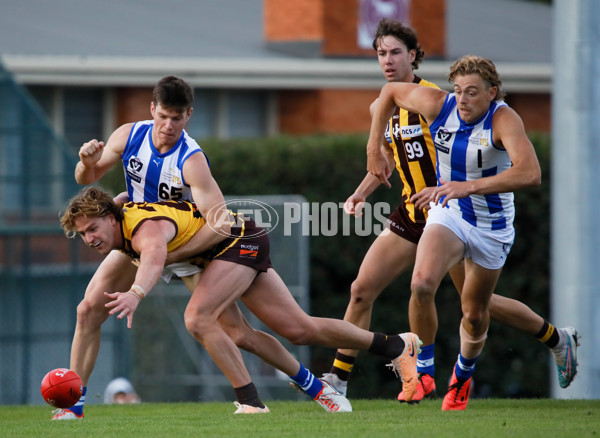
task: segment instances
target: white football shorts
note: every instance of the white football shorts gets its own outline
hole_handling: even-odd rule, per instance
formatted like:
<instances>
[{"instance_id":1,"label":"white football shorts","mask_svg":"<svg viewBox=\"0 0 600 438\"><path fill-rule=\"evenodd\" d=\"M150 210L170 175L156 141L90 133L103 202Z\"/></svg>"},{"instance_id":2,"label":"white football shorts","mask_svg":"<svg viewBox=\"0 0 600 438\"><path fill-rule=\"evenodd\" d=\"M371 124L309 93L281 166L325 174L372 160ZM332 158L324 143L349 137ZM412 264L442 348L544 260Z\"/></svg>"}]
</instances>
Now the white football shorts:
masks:
<instances>
[{"instance_id":1,"label":"white football shorts","mask_svg":"<svg viewBox=\"0 0 600 438\"><path fill-rule=\"evenodd\" d=\"M168 284L174 275L175 275L181 278L182 277L193 275L202 271L202 268L196 265L186 262L181 262L175 263L169 265L164 268L161 277Z\"/></svg>"},{"instance_id":2,"label":"white football shorts","mask_svg":"<svg viewBox=\"0 0 600 438\"><path fill-rule=\"evenodd\" d=\"M515 234L514 227L497 230L481 230L460 217L462 216L449 208L443 208L440 204L434 205L432 204L428 214L427 222L425 227L435 224L439 224L448 228L464 243L465 247L464 258L470 258L475 263L487 269L495 270L503 267L514 241Z\"/></svg>"}]
</instances>

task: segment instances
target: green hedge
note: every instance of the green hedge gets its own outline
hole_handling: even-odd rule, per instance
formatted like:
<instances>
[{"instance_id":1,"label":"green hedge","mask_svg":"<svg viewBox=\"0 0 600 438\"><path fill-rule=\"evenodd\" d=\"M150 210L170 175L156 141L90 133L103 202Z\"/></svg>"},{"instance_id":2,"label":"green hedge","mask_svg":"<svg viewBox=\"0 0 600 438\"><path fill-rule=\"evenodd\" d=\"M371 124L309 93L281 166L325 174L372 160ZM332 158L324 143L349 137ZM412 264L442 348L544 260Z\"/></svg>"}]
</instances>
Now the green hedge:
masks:
<instances>
[{"instance_id":1,"label":"green hedge","mask_svg":"<svg viewBox=\"0 0 600 438\"><path fill-rule=\"evenodd\" d=\"M366 174L365 136L339 136L281 137L239 141L204 141L203 147L209 157L212 171L223 192L230 195L302 194L311 202L344 202ZM532 135L542 168L543 184L539 187L523 190L515 194L517 211L515 224L517 236L498 286L499 293L523 301L544 317L548 316L549 290L549 195L550 185L549 172L550 144L547 136ZM487 344L475 375L474 395L542 397L548 396L550 378L548 350L531 336L492 322ZM340 236L330 237L310 237L311 315L342 318L349 298L349 290L362 260L374 237ZM436 347L437 391L443 395L459 348L458 327L461 315L458 295L449 280L445 280L437 294L439 325ZM388 333L395 333L409 330L407 312L411 274L407 273L389 286L376 303L372 323L372 330ZM373 397L396 397L398 390L398 383L391 372L386 370L384 360L362 353L357 360L349 394L352 398ZM379 188L371 197L370 202L384 201L395 207L399 199L400 181L395 172L391 179L392 189ZM315 374L329 371L333 357L333 350L314 347L311 368ZM104 184L122 188L121 172L116 172Z\"/></svg>"}]
</instances>

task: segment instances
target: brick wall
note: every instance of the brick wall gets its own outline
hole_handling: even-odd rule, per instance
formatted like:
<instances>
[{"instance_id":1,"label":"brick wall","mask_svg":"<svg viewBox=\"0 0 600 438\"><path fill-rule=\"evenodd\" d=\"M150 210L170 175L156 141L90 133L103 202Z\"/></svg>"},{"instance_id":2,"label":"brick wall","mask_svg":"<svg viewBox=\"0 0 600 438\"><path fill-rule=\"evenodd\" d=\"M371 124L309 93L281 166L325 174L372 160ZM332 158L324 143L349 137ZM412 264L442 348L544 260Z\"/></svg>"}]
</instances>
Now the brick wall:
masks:
<instances>
[{"instance_id":1,"label":"brick wall","mask_svg":"<svg viewBox=\"0 0 600 438\"><path fill-rule=\"evenodd\" d=\"M264 37L266 43L317 41L321 42L321 56L372 56L372 50L359 48L357 39L359 16L359 0L264 0L263 6L264 24ZM410 6L410 24L417 32L424 51L431 57L443 57L445 53L445 14L446 0L414 0Z\"/></svg>"},{"instance_id":2,"label":"brick wall","mask_svg":"<svg viewBox=\"0 0 600 438\"><path fill-rule=\"evenodd\" d=\"M527 131L551 132L551 97L549 94L527 93L509 93L505 100L522 118Z\"/></svg>"},{"instance_id":3,"label":"brick wall","mask_svg":"<svg viewBox=\"0 0 600 438\"><path fill-rule=\"evenodd\" d=\"M363 133L369 131L370 123L369 106L380 93L376 90L339 90L318 90L308 91L302 90L280 91L279 96L279 127L282 133L294 135L301 135L319 133Z\"/></svg>"},{"instance_id":4,"label":"brick wall","mask_svg":"<svg viewBox=\"0 0 600 438\"><path fill-rule=\"evenodd\" d=\"M302 41L323 40L323 2L326 0L264 0L263 7L264 25L264 37L267 42Z\"/></svg>"},{"instance_id":5,"label":"brick wall","mask_svg":"<svg viewBox=\"0 0 600 438\"><path fill-rule=\"evenodd\" d=\"M410 25L417 33L421 46L425 53L426 58L442 58L445 56L446 34L446 0L415 0L411 2L410 17Z\"/></svg>"},{"instance_id":6,"label":"brick wall","mask_svg":"<svg viewBox=\"0 0 600 438\"><path fill-rule=\"evenodd\" d=\"M116 108L116 122L117 126L127 123L150 119L151 117L150 108L150 104L152 100L152 93L153 87L149 88L121 88L117 89L115 99L117 107Z\"/></svg>"},{"instance_id":7,"label":"brick wall","mask_svg":"<svg viewBox=\"0 0 600 438\"><path fill-rule=\"evenodd\" d=\"M359 0L328 0L325 2L324 25L324 40L322 46L322 52L323 56L373 56L373 49L363 49L358 46Z\"/></svg>"}]
</instances>

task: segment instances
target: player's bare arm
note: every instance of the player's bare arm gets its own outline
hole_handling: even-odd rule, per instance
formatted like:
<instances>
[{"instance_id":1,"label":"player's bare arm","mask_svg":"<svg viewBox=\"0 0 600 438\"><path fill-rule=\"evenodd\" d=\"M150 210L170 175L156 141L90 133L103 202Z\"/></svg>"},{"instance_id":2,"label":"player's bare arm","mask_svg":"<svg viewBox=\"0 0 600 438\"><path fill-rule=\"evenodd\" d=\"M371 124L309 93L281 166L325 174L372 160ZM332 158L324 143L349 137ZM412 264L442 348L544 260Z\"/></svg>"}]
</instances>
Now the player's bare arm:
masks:
<instances>
[{"instance_id":1,"label":"player's bare arm","mask_svg":"<svg viewBox=\"0 0 600 438\"><path fill-rule=\"evenodd\" d=\"M87 142L82 145L79 151L80 160L77 164L75 170L75 178L78 184L84 185L91 184L97 181L116 163L120 160L132 128L134 124L125 124L115 130L106 143L94 139Z\"/></svg>"},{"instance_id":2,"label":"player's bare arm","mask_svg":"<svg viewBox=\"0 0 600 438\"><path fill-rule=\"evenodd\" d=\"M349 196L344 205L344 210L346 214L358 217L362 216L362 209L365 201L375 190L382 182L374 175L370 173L367 173L364 179L355 190L353 194ZM387 143L381 146L382 155L386 158L391 169L394 169L394 161L393 152Z\"/></svg>"},{"instance_id":3,"label":"player's bare arm","mask_svg":"<svg viewBox=\"0 0 600 438\"><path fill-rule=\"evenodd\" d=\"M434 120L442 107L447 93L441 90L409 83L390 82L383 87L376 105L372 105L372 120L369 139L367 145L367 170L378 178L387 187L391 186L388 179L392 171L385 165L381 155L380 146L385 142L385 129L395 107L398 106L412 112L420 113L428 121Z\"/></svg>"},{"instance_id":4,"label":"player's bare arm","mask_svg":"<svg viewBox=\"0 0 600 438\"><path fill-rule=\"evenodd\" d=\"M185 244L168 254L166 262L168 264L188 259L213 247L229 236L230 232L230 219L223 195L218 185L212 176L205 156L200 153L196 153L187 160L183 168L183 173L186 183L190 185L194 202L207 223Z\"/></svg>"},{"instance_id":5,"label":"player's bare arm","mask_svg":"<svg viewBox=\"0 0 600 438\"><path fill-rule=\"evenodd\" d=\"M493 121L494 143L505 148L511 158L512 166L508 169L496 175L475 180L462 182L454 181L450 182L440 181L440 185L435 189L432 201L437 203L441 197L446 196L443 205L447 204L448 200L453 199L463 198L472 194L481 194L511 192L526 187L541 184L541 170L533 147L526 134L522 120L515 111L508 107L498 109L494 116Z\"/></svg>"},{"instance_id":6,"label":"player's bare arm","mask_svg":"<svg viewBox=\"0 0 600 438\"><path fill-rule=\"evenodd\" d=\"M166 220L148 220L143 222L139 229L132 238L132 247L140 256L139 264L134 284L142 289L144 294L148 293L158 281L162 272L167 254L167 243L172 240L176 232L174 224ZM105 306L110 310L109 315L117 315L118 320L127 317L127 326L131 329L133 315L141 300L137 295L127 291L103 294L110 300Z\"/></svg>"},{"instance_id":7,"label":"player's bare arm","mask_svg":"<svg viewBox=\"0 0 600 438\"><path fill-rule=\"evenodd\" d=\"M368 142L367 145L367 169L368 173L373 175L382 184L389 188L392 187L388 180L391 175L393 168L382 152L382 149L373 147L371 149ZM370 112L373 124L373 119L380 105L379 104L380 99L378 97L370 106ZM382 141L381 145L384 145Z\"/></svg>"}]
</instances>

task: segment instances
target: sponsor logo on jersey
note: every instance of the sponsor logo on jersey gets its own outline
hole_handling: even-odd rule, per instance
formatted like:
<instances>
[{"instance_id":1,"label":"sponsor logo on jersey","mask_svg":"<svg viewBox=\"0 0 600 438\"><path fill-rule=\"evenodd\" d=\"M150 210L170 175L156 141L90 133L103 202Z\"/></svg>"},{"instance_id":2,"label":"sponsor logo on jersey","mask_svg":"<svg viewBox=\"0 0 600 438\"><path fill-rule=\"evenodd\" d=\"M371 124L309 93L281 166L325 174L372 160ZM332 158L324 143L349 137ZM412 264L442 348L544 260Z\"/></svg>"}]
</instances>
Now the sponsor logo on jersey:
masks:
<instances>
[{"instance_id":1,"label":"sponsor logo on jersey","mask_svg":"<svg viewBox=\"0 0 600 438\"><path fill-rule=\"evenodd\" d=\"M401 127L401 137L404 139L410 138L419 137L423 135L423 131L421 125L412 125L408 126L405 126Z\"/></svg>"},{"instance_id":2,"label":"sponsor logo on jersey","mask_svg":"<svg viewBox=\"0 0 600 438\"><path fill-rule=\"evenodd\" d=\"M390 133L390 129L389 125L390 124L386 125L385 136L386 141L391 144L392 142L391 136Z\"/></svg>"},{"instance_id":3,"label":"sponsor logo on jersey","mask_svg":"<svg viewBox=\"0 0 600 438\"><path fill-rule=\"evenodd\" d=\"M479 136L473 136L469 138L469 144L471 144L477 146L485 147L490 146L490 142L488 138L488 137L477 135Z\"/></svg>"},{"instance_id":4,"label":"sponsor logo on jersey","mask_svg":"<svg viewBox=\"0 0 600 438\"><path fill-rule=\"evenodd\" d=\"M259 246L260 245L242 244L240 247L240 257L249 258L256 258L258 254Z\"/></svg>"}]
</instances>

